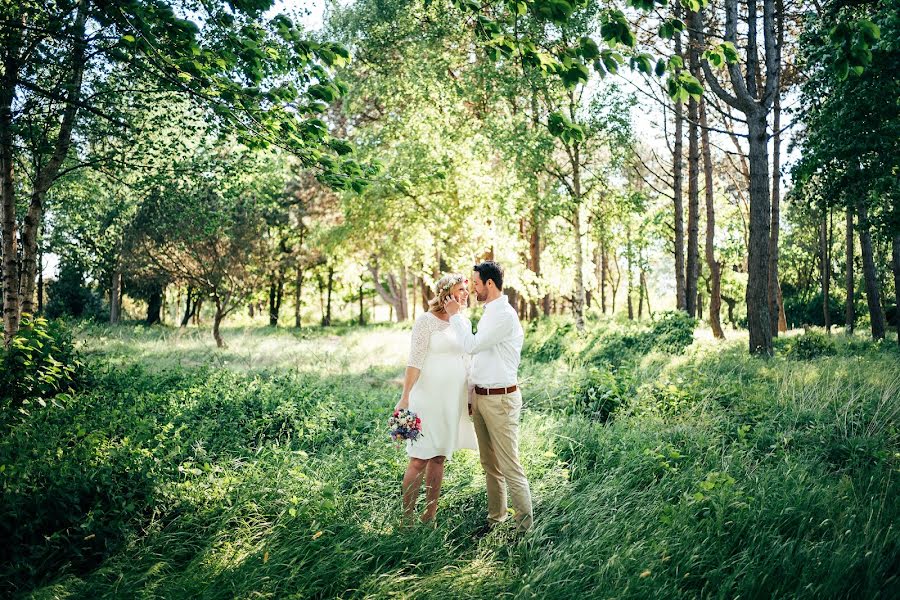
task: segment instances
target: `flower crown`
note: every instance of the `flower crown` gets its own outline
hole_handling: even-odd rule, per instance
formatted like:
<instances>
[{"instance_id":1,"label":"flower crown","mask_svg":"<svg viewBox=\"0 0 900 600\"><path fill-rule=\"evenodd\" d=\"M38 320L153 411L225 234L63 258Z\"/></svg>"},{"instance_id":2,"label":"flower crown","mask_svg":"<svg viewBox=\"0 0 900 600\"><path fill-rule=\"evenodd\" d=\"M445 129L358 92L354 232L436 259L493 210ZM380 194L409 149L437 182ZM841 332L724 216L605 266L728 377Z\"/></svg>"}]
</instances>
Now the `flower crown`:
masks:
<instances>
[{"instance_id":1,"label":"flower crown","mask_svg":"<svg viewBox=\"0 0 900 600\"><path fill-rule=\"evenodd\" d=\"M435 292L439 295L447 291L452 288L456 285L462 283L467 286L468 280L461 275L451 275L447 276L445 281L443 281L445 278L442 279L443 283L438 286Z\"/></svg>"}]
</instances>

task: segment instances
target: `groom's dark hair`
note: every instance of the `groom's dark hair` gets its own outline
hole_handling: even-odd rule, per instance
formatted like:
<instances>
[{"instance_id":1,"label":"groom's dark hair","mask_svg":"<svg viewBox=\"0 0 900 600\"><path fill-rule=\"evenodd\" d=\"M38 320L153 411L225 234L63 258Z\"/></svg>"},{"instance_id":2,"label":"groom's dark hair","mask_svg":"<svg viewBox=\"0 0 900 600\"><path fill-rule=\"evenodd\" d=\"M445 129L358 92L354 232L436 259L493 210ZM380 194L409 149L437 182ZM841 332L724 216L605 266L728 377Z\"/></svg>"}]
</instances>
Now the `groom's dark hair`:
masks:
<instances>
[{"instance_id":1,"label":"groom's dark hair","mask_svg":"<svg viewBox=\"0 0 900 600\"><path fill-rule=\"evenodd\" d=\"M489 280L494 282L498 290L502 290L503 284L503 270L499 263L492 261L483 261L473 267L474 271L478 273L483 283L485 283Z\"/></svg>"}]
</instances>

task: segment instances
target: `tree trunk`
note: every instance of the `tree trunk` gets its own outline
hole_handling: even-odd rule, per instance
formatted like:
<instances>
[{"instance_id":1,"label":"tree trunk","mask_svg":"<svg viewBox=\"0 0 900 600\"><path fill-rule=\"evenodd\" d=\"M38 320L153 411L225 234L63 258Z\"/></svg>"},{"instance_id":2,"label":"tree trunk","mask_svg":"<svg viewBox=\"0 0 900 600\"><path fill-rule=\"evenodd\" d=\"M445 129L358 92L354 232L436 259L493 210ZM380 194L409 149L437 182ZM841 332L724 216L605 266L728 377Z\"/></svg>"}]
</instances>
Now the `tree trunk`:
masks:
<instances>
[{"instance_id":1,"label":"tree trunk","mask_svg":"<svg viewBox=\"0 0 900 600\"><path fill-rule=\"evenodd\" d=\"M301 311L302 303L302 290L304 279L304 271L302 266L298 264L296 268L295 285L295 328L302 328L302 322Z\"/></svg>"},{"instance_id":2,"label":"tree trunk","mask_svg":"<svg viewBox=\"0 0 900 600\"><path fill-rule=\"evenodd\" d=\"M65 106L52 153L47 163L36 171L30 204L23 223L22 234L23 258L22 263L21 312L33 313L34 291L36 277L38 234L43 217L43 198L54 181L69 151L78 108L75 104L81 95L83 75L86 59L85 25L88 12L88 0L80 0L72 33L73 47L68 80L63 84L68 102Z\"/></svg>"},{"instance_id":3,"label":"tree trunk","mask_svg":"<svg viewBox=\"0 0 900 600\"><path fill-rule=\"evenodd\" d=\"M773 350L772 335L768 301L768 273L769 261L768 253L770 238L770 216L768 159L767 128L765 111L758 109L748 116L749 142L749 159L751 184L750 195L751 200L750 213L750 245L748 253L748 279L746 297L750 352L771 356Z\"/></svg>"},{"instance_id":4,"label":"tree trunk","mask_svg":"<svg viewBox=\"0 0 900 600\"><path fill-rule=\"evenodd\" d=\"M359 316L358 323L361 327L365 325L364 304L364 290L362 282L359 287Z\"/></svg>"},{"instance_id":5,"label":"tree trunk","mask_svg":"<svg viewBox=\"0 0 900 600\"><path fill-rule=\"evenodd\" d=\"M43 313L44 305L44 289L43 266L43 243L39 250L38 263L39 267L38 270L37 299L38 303L37 310L38 314Z\"/></svg>"},{"instance_id":6,"label":"tree trunk","mask_svg":"<svg viewBox=\"0 0 900 600\"><path fill-rule=\"evenodd\" d=\"M715 228L714 183L706 110L706 99L701 98L699 108L700 128L704 175L706 219L705 230L705 257L710 273L710 288L709 321L715 339L724 339L724 333L721 323L721 263L715 259Z\"/></svg>"},{"instance_id":7,"label":"tree trunk","mask_svg":"<svg viewBox=\"0 0 900 600\"><path fill-rule=\"evenodd\" d=\"M688 314L693 317L698 316L697 303L699 268L699 182L700 160L699 137L699 102L692 97L688 101L688 140L689 144L688 157L688 224L687 257L685 279L685 308ZM695 25L690 28L688 48L689 72L695 77L701 78L699 62L699 33L700 21L698 13L689 10L689 21Z\"/></svg>"},{"instance_id":8,"label":"tree trunk","mask_svg":"<svg viewBox=\"0 0 900 600\"><path fill-rule=\"evenodd\" d=\"M284 270L280 267L276 273L274 279L270 282L269 299L269 325L277 328L283 296L284 286Z\"/></svg>"},{"instance_id":9,"label":"tree trunk","mask_svg":"<svg viewBox=\"0 0 900 600\"><path fill-rule=\"evenodd\" d=\"M646 280L646 272L642 269L640 274L641 280L641 286L643 290L646 306L648 317L652 318L652 314L650 302L649 291L648 286Z\"/></svg>"},{"instance_id":10,"label":"tree trunk","mask_svg":"<svg viewBox=\"0 0 900 600\"><path fill-rule=\"evenodd\" d=\"M768 293L772 330L773 336L777 337L778 333L786 331L786 319L780 287L779 272L780 199L780 159L781 137L781 90L776 88L773 103L773 138L771 215L769 249L769 270ZM778 0L775 22L779 62L783 43L783 3Z\"/></svg>"},{"instance_id":11,"label":"tree trunk","mask_svg":"<svg viewBox=\"0 0 900 600\"><path fill-rule=\"evenodd\" d=\"M852 208L848 206L846 210L846 240L845 244L846 258L845 289L846 293L845 316L845 330L848 334L852 334L855 328L856 314L855 316L854 265L853 216Z\"/></svg>"},{"instance_id":12,"label":"tree trunk","mask_svg":"<svg viewBox=\"0 0 900 600\"><path fill-rule=\"evenodd\" d=\"M3 71L0 86L0 218L2 246L2 277L4 332L4 345L8 348L19 327L19 295L17 252L18 234L16 224L16 205L14 179L14 143L12 123L12 104L14 100L19 68L20 26L25 23L18 23L2 29L3 49Z\"/></svg>"},{"instance_id":13,"label":"tree trunk","mask_svg":"<svg viewBox=\"0 0 900 600\"><path fill-rule=\"evenodd\" d=\"M607 311L607 302L606 285L609 275L609 270L608 251L606 245L606 240L605 235L602 236L600 241L601 247L601 263L600 267L601 291L601 308L604 315Z\"/></svg>"},{"instance_id":14,"label":"tree trunk","mask_svg":"<svg viewBox=\"0 0 900 600\"><path fill-rule=\"evenodd\" d=\"M225 348L226 345L221 335L220 328L222 322L225 316L225 313L222 301L217 294L213 296L216 305L216 309L213 326L213 336L216 342L218 348Z\"/></svg>"},{"instance_id":15,"label":"tree trunk","mask_svg":"<svg viewBox=\"0 0 900 600\"><path fill-rule=\"evenodd\" d=\"M634 320L633 297L633 279L632 275L633 269L632 244L630 223L626 223L626 288L627 302L628 320Z\"/></svg>"},{"instance_id":16,"label":"tree trunk","mask_svg":"<svg viewBox=\"0 0 900 600\"><path fill-rule=\"evenodd\" d=\"M110 324L117 324L120 320L120 301L122 281L122 274L120 268L117 266L114 271L111 283L110 294Z\"/></svg>"},{"instance_id":17,"label":"tree trunk","mask_svg":"<svg viewBox=\"0 0 900 600\"><path fill-rule=\"evenodd\" d=\"M829 246L828 241L828 221L827 212L823 212L820 228L820 271L823 299L823 311L824 325L827 331L830 335L831 325L831 319L829 302L830 292L830 275L831 271Z\"/></svg>"},{"instance_id":18,"label":"tree trunk","mask_svg":"<svg viewBox=\"0 0 900 600\"><path fill-rule=\"evenodd\" d=\"M898 339L898 345L900 345L900 232L895 232L892 238L892 261L895 290L895 301L894 324Z\"/></svg>"},{"instance_id":19,"label":"tree trunk","mask_svg":"<svg viewBox=\"0 0 900 600\"><path fill-rule=\"evenodd\" d=\"M148 304L146 320L146 325L151 326L158 323L161 323L161 311L163 295L163 290L162 286L157 286L152 291L148 299Z\"/></svg>"},{"instance_id":20,"label":"tree trunk","mask_svg":"<svg viewBox=\"0 0 900 600\"><path fill-rule=\"evenodd\" d=\"M423 312L427 312L429 309L429 302L434 296L432 289L426 284L425 280L421 276L416 278L417 285L421 292L422 308Z\"/></svg>"},{"instance_id":21,"label":"tree trunk","mask_svg":"<svg viewBox=\"0 0 900 600\"><path fill-rule=\"evenodd\" d=\"M334 267L329 265L327 275L327 282L326 286L327 292L327 298L325 306L326 307L322 322L322 327L327 327L331 325L332 321L332 297L334 277Z\"/></svg>"},{"instance_id":22,"label":"tree trunk","mask_svg":"<svg viewBox=\"0 0 900 600\"><path fill-rule=\"evenodd\" d=\"M184 314L180 324L182 328L186 327L189 322L191 317L193 314L193 310L196 306L195 301L192 308L193 294L193 287L189 285L187 289L186 300L186 305Z\"/></svg>"},{"instance_id":23,"label":"tree trunk","mask_svg":"<svg viewBox=\"0 0 900 600\"><path fill-rule=\"evenodd\" d=\"M675 123L674 125L673 172L674 223L676 306L679 310L686 310L686 294L684 244L684 236L682 182L683 174L683 105L681 101L676 101L674 112ZM675 54L683 59L683 55L680 33L676 32L674 37L675 43ZM680 16L680 6L676 2L675 7L676 17Z\"/></svg>"},{"instance_id":24,"label":"tree trunk","mask_svg":"<svg viewBox=\"0 0 900 600\"><path fill-rule=\"evenodd\" d=\"M540 264L540 239L539 222L537 214L537 210L535 210L532 216L530 243L530 267L536 278L540 280L541 271ZM530 318L533 320L538 317L538 309L536 300L531 299L529 308ZM534 288L532 298L536 298L538 290Z\"/></svg>"},{"instance_id":25,"label":"tree trunk","mask_svg":"<svg viewBox=\"0 0 900 600\"><path fill-rule=\"evenodd\" d=\"M408 293L408 271L405 265L401 267L398 294L402 310L402 320L404 321L408 320L409 316Z\"/></svg>"},{"instance_id":26,"label":"tree trunk","mask_svg":"<svg viewBox=\"0 0 900 600\"><path fill-rule=\"evenodd\" d=\"M582 199L580 153L579 146L575 144L573 150L571 163L572 167L572 179L574 195L573 200L574 204L572 226L574 231L575 251L575 286L573 302L573 308L576 328L579 332L584 330L584 319L585 291L583 274L584 262L581 225L581 205Z\"/></svg>"},{"instance_id":27,"label":"tree trunk","mask_svg":"<svg viewBox=\"0 0 900 600\"><path fill-rule=\"evenodd\" d=\"M390 315L391 320L396 314L397 322L401 322L406 320L403 304L405 303L405 292L401 293L395 277L392 273L387 276L388 289L385 288L380 279L380 273L377 264L371 262L369 269L376 292L391 308Z\"/></svg>"},{"instance_id":28,"label":"tree trunk","mask_svg":"<svg viewBox=\"0 0 900 600\"><path fill-rule=\"evenodd\" d=\"M877 274L871 237L867 208L861 201L857 206L858 228L863 264L863 268L867 300L870 315L872 335L874 339L883 339L885 335L885 318L881 305Z\"/></svg>"}]
</instances>

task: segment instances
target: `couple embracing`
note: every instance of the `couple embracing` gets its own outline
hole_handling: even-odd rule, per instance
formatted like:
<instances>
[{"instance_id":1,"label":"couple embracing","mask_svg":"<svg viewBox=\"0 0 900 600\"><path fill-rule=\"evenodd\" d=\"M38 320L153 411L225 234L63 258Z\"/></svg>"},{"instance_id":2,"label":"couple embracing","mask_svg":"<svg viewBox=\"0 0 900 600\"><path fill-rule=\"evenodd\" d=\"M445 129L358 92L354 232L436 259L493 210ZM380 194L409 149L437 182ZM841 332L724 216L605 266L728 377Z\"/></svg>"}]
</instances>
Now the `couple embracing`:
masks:
<instances>
[{"instance_id":1,"label":"couple embracing","mask_svg":"<svg viewBox=\"0 0 900 600\"><path fill-rule=\"evenodd\" d=\"M419 316L413 326L411 346L401 399L395 408L412 410L420 416L422 436L414 442L406 442L410 461L403 479L403 502L405 519L414 519L416 502L423 479L426 484L426 509L420 520L424 522L434 520L443 476L445 459L459 448L478 449L485 474L488 500L488 525L492 526L508 519L507 492L513 509L517 530L524 531L531 527L533 518L529 485L519 458L518 445L518 427L523 398L516 382L524 334L516 312L502 292L504 270L492 260L475 265L472 277L476 299L485 306L474 335L471 323L460 311L468 299L467 281L459 274L446 275L438 281L429 311Z\"/></svg>"}]
</instances>

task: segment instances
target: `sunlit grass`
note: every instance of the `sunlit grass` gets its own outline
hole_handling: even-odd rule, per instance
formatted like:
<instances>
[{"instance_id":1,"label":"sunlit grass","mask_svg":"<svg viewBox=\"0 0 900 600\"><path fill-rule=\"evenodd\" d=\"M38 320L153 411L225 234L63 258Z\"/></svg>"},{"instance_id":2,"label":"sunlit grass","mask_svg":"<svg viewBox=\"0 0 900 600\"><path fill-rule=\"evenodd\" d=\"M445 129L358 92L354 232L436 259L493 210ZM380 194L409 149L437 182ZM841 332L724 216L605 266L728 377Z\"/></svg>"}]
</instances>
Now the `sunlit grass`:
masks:
<instances>
[{"instance_id":1,"label":"sunlit grass","mask_svg":"<svg viewBox=\"0 0 900 600\"><path fill-rule=\"evenodd\" d=\"M606 424L575 411L569 388L588 368L574 351L546 363L526 358L521 371L525 400L519 445L535 498L535 529L517 540L506 526L480 539L473 537L486 513L484 479L476 452L460 452L449 462L436 527L399 528L399 485L406 454L385 440L384 419L395 399L407 351L409 329L393 327L329 330L227 329L228 349L216 350L208 332L160 328L85 326L77 332L92 365L100 370L90 390L56 413L47 412L0 443L0 462L21 465L6 481L32 495L12 503L10 516L36 523L47 516L28 507L72 495L83 500L93 516L75 510L66 529L35 544L1 575L20 582L11 592L35 598L500 598L895 597L900 546L897 530L900 463L900 356L894 348L836 337L837 354L808 360L749 358L738 335L718 343L699 334L683 356L652 351L616 373L630 397ZM89 535L105 544L82 550Z\"/></svg>"}]
</instances>

